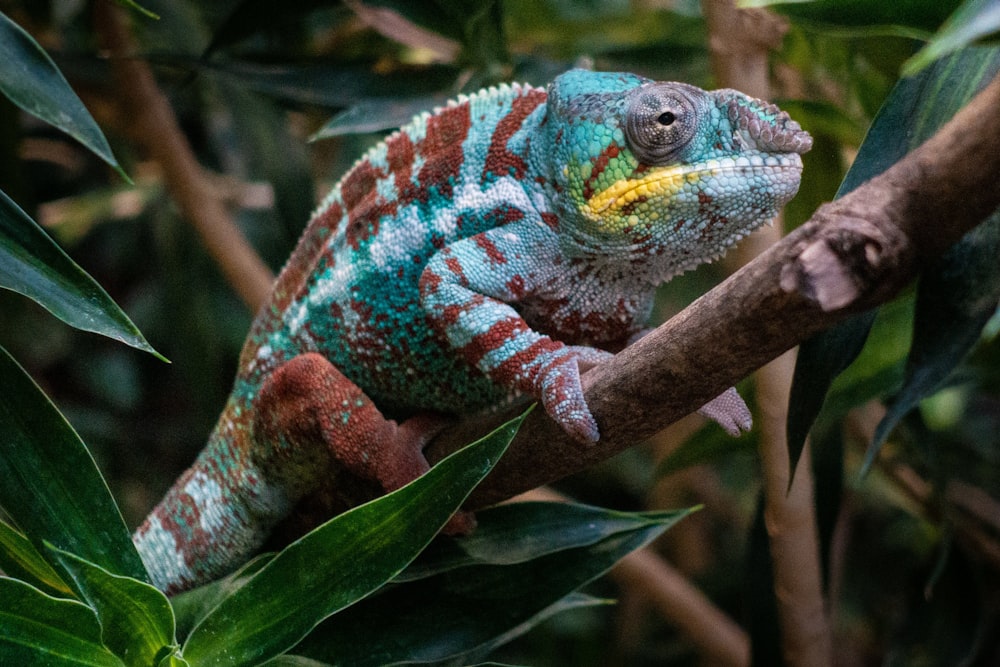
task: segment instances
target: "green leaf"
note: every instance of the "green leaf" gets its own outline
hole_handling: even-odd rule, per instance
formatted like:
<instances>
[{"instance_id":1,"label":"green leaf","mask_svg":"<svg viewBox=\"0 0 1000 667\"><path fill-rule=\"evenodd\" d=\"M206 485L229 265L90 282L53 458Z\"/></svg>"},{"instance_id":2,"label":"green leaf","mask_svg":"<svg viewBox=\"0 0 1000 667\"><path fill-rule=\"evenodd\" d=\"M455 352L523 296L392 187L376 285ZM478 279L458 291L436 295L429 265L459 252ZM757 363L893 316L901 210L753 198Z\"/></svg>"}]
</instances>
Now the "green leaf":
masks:
<instances>
[{"instance_id":1,"label":"green leaf","mask_svg":"<svg viewBox=\"0 0 1000 667\"><path fill-rule=\"evenodd\" d=\"M558 609L552 607L578 588L607 571L621 558L651 541L689 512L681 512L631 515L631 529L621 529L627 514L614 512L605 517L610 527L609 537L581 546L556 550L536 549L540 555L525 561L465 566L446 570L438 575L388 587L346 612L326 620L292 652L333 664L348 664L358 667L403 663L426 664L446 660L454 664L468 664L481 658L487 652L524 632ZM543 547L551 539L560 539L548 534L552 519L522 526L519 538ZM583 511L589 514L600 510L551 507L530 509L557 517L562 511L570 522ZM492 548L499 555L505 547L518 543L504 542L510 530L505 526L496 532ZM491 532L489 515L484 516L480 528ZM573 530L588 534L590 528L582 524ZM577 597L564 604L577 604Z\"/></svg>"},{"instance_id":2,"label":"green leaf","mask_svg":"<svg viewBox=\"0 0 1000 667\"><path fill-rule=\"evenodd\" d=\"M112 153L107 141L98 126L52 60L27 32L0 11L0 90L20 108L55 126L73 137L118 171L124 178L128 180Z\"/></svg>"},{"instance_id":3,"label":"green leaf","mask_svg":"<svg viewBox=\"0 0 1000 667\"><path fill-rule=\"evenodd\" d=\"M903 75L912 76L939 58L971 45L975 42L1000 33L1000 3L995 0L966 0L945 22L927 45L903 66Z\"/></svg>"},{"instance_id":4,"label":"green leaf","mask_svg":"<svg viewBox=\"0 0 1000 667\"><path fill-rule=\"evenodd\" d=\"M842 30L851 30L846 34L887 34L920 38L935 30L947 17L951 7L949 3L930 0L895 0L891 2L881 2L877 0L738 0L738 7L767 7L799 21Z\"/></svg>"},{"instance_id":5,"label":"green leaf","mask_svg":"<svg viewBox=\"0 0 1000 667\"><path fill-rule=\"evenodd\" d=\"M35 548L27 538L3 521L0 521L0 569L6 574L42 589L48 594L63 597L68 597L73 594L68 586Z\"/></svg>"},{"instance_id":6,"label":"green leaf","mask_svg":"<svg viewBox=\"0 0 1000 667\"><path fill-rule=\"evenodd\" d=\"M460 73L454 66L432 65L413 67L401 67L397 72L377 73L366 67L325 63L277 62L263 63L232 60L204 62L173 56L160 58L157 62L182 67L197 68L205 73L285 102L333 107L349 107L364 99L386 104L398 99L406 99L438 93L442 103L446 98L442 90L451 90ZM423 111L430 107L417 109Z\"/></svg>"},{"instance_id":7,"label":"green leaf","mask_svg":"<svg viewBox=\"0 0 1000 667\"><path fill-rule=\"evenodd\" d=\"M311 142L348 134L379 132L397 128L407 123L416 115L445 102L444 96L429 96L406 100L402 99L378 100L362 100L334 116L310 137Z\"/></svg>"},{"instance_id":8,"label":"green leaf","mask_svg":"<svg viewBox=\"0 0 1000 667\"><path fill-rule=\"evenodd\" d=\"M856 159L838 191L838 198L864 182L880 174L930 137L945 123L1000 70L1000 49L971 48L963 50L935 63L933 67L914 77L901 79L892 90L870 127Z\"/></svg>"},{"instance_id":9,"label":"green leaf","mask_svg":"<svg viewBox=\"0 0 1000 667\"><path fill-rule=\"evenodd\" d=\"M326 663L299 656L291 655L281 655L265 663L265 667L333 667Z\"/></svg>"},{"instance_id":10,"label":"green leaf","mask_svg":"<svg viewBox=\"0 0 1000 667\"><path fill-rule=\"evenodd\" d=\"M937 262L922 274L918 287L913 326L913 340L906 364L906 373L903 385L892 401L885 415L877 427L862 467L862 475L869 470L880 448L901 419L921 401L939 389L951 373L979 340L983 328L996 311L1000 291L1000 211L987 221L968 233Z\"/></svg>"},{"instance_id":11,"label":"green leaf","mask_svg":"<svg viewBox=\"0 0 1000 667\"><path fill-rule=\"evenodd\" d=\"M155 19L159 19L159 16L153 12L141 6L132 0L115 0L121 5L139 12L149 18Z\"/></svg>"},{"instance_id":12,"label":"green leaf","mask_svg":"<svg viewBox=\"0 0 1000 667\"><path fill-rule=\"evenodd\" d=\"M93 667L124 667L124 663L105 648L100 641L101 627L92 609L79 602L51 597L23 582L5 577L0 577L0 648L0 664L24 667L51 667L75 665Z\"/></svg>"},{"instance_id":13,"label":"green leaf","mask_svg":"<svg viewBox=\"0 0 1000 667\"><path fill-rule=\"evenodd\" d=\"M107 336L131 346L158 355L135 326L100 286L61 249L19 206L0 190L0 287L14 291L33 299L54 315L73 327Z\"/></svg>"},{"instance_id":14,"label":"green leaf","mask_svg":"<svg viewBox=\"0 0 1000 667\"><path fill-rule=\"evenodd\" d=\"M37 548L46 540L62 549L76 554L113 572L145 579L145 570L116 505L90 454L74 430L24 370L0 346L0 435L0 505Z\"/></svg>"},{"instance_id":15,"label":"green leaf","mask_svg":"<svg viewBox=\"0 0 1000 667\"><path fill-rule=\"evenodd\" d=\"M462 567L490 565L513 565L568 549L589 546L609 537L654 525L670 525L687 515L691 511L668 511L643 513L625 512L573 503L545 502L519 502L505 504L477 512L477 529L470 535L457 538L442 537L432 542L410 566L393 580L398 583L425 578Z\"/></svg>"},{"instance_id":16,"label":"green leaf","mask_svg":"<svg viewBox=\"0 0 1000 667\"><path fill-rule=\"evenodd\" d=\"M524 634L557 614L583 608L613 604L611 600L602 599L575 592L571 592L517 624L508 619L496 621L505 614L495 609L495 614L482 614L488 605L497 603L491 599L481 599L478 609L472 600L466 603L462 619L446 611L443 617L437 617L437 603L430 604L429 617L415 613L412 603L402 610L415 625L400 629L394 619L395 610L385 606L383 610L389 614L391 630L400 630L398 634L376 636L372 644L355 640L350 650L344 654L333 647L336 642L342 641L349 630L334 630L330 637L322 633L340 618L336 617L320 626L316 633L321 648L310 647L310 637L300 646L303 651L330 649L329 662L317 660L307 665L347 664L357 667L380 667L384 665L449 665L498 664L474 662L479 658ZM446 591L440 602L446 605L456 602L456 596ZM523 609L519 607L512 609L512 616L519 616ZM363 610L363 621L374 618ZM458 578L454 583L462 587L464 578ZM352 625L359 630L363 628L360 622ZM435 618L441 618L442 623L435 623ZM312 659L296 655L306 661ZM542 595L550 594L543 588ZM392 646L388 651L383 646ZM535 606L529 602L526 607Z\"/></svg>"},{"instance_id":17,"label":"green leaf","mask_svg":"<svg viewBox=\"0 0 1000 667\"><path fill-rule=\"evenodd\" d=\"M197 588L183 592L170 598L176 621L176 633L179 638L185 638L200 621L225 598L229 596L248 581L250 577L258 571L274 557L274 553L264 553L257 556L229 575Z\"/></svg>"},{"instance_id":18,"label":"green leaf","mask_svg":"<svg viewBox=\"0 0 1000 667\"><path fill-rule=\"evenodd\" d=\"M840 187L837 197L842 196L864 182L880 174L929 137L1000 70L1000 49L965 49L939 61L916 77L902 80L897 84L873 122L855 161ZM809 340L800 347L790 398L787 427L789 450L793 468L799 457L806 437L822 407L827 393L835 378L853 362L863 347L875 317L874 311L857 315Z\"/></svg>"},{"instance_id":19,"label":"green leaf","mask_svg":"<svg viewBox=\"0 0 1000 667\"><path fill-rule=\"evenodd\" d=\"M786 425L791 475L789 481L791 483L807 437L824 405L831 386L836 378L851 365L862 351L878 311L872 310L851 317L839 324L808 339L800 345L793 374Z\"/></svg>"},{"instance_id":20,"label":"green leaf","mask_svg":"<svg viewBox=\"0 0 1000 667\"><path fill-rule=\"evenodd\" d=\"M95 610L102 627L102 642L116 655L135 665L152 665L158 663L164 655L175 652L178 647L174 634L174 618L170 604L165 595L153 586L129 577L115 575L100 567L72 554L47 545L49 554L67 574L78 594Z\"/></svg>"},{"instance_id":21,"label":"green leaf","mask_svg":"<svg viewBox=\"0 0 1000 667\"><path fill-rule=\"evenodd\" d=\"M488 436L442 460L426 474L393 493L340 515L283 550L220 604L193 630L182 651L186 659L196 665L247 665L262 662L288 650L322 620L368 595L400 572L425 547L504 452L523 420L524 415L502 426Z\"/></svg>"}]
</instances>

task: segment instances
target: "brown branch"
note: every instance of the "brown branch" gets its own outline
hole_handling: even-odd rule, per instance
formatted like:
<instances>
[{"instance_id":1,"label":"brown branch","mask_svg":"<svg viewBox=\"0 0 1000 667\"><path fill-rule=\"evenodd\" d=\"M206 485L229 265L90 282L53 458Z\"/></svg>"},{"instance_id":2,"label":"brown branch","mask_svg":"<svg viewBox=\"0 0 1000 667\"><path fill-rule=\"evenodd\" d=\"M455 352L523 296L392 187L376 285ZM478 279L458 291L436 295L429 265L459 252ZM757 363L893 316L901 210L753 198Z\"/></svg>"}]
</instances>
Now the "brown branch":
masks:
<instances>
[{"instance_id":1,"label":"brown branch","mask_svg":"<svg viewBox=\"0 0 1000 667\"><path fill-rule=\"evenodd\" d=\"M109 0L100 0L94 4L96 30L110 54L119 102L135 140L161 166L167 187L185 217L199 233L206 248L218 265L226 279L252 311L256 312L270 294L273 275L244 237L225 207L222 194L215 188L198 161L178 123L168 99L159 88L147 63L133 57L135 50L134 42L124 21L121 9L112 5Z\"/></svg>"},{"instance_id":2,"label":"brown branch","mask_svg":"<svg viewBox=\"0 0 1000 667\"><path fill-rule=\"evenodd\" d=\"M651 550L645 549L633 552L621 560L609 574L618 584L632 586L642 591L662 616L666 617L696 648L706 664L741 666L750 664L750 643L746 633L728 616L712 604L702 591L693 586L687 579Z\"/></svg>"},{"instance_id":3,"label":"brown branch","mask_svg":"<svg viewBox=\"0 0 1000 667\"><path fill-rule=\"evenodd\" d=\"M633 445L689 413L759 367L813 335L857 313L887 302L909 284L928 260L938 256L1000 205L1000 126L995 121L995 110L1000 107L1000 81L998 77L933 137L885 172L842 198L819 209L812 219L675 317L608 362L584 374L585 396L603 434L596 445L584 448L570 440L538 410L531 416L503 459L475 493L469 506L484 506L580 471ZM428 454L436 460L482 433L490 420L479 418L454 427L433 443ZM827 296L851 293L851 300ZM517 412L513 408L493 421Z\"/></svg>"},{"instance_id":4,"label":"brown branch","mask_svg":"<svg viewBox=\"0 0 1000 667\"><path fill-rule=\"evenodd\" d=\"M760 9L736 9L732 0L702 0L701 6L708 28L712 70L718 86L736 88L747 94L763 99L769 98L769 53L780 46L789 26L787 20L773 13Z\"/></svg>"},{"instance_id":5,"label":"brown branch","mask_svg":"<svg viewBox=\"0 0 1000 667\"><path fill-rule=\"evenodd\" d=\"M793 352L788 352L760 368L754 376L757 410L755 421L761 435L758 448L763 472L764 521L768 536L781 641L785 662L790 665L829 665L833 662L831 629L824 591L818 533L815 520L812 477L809 465L810 454L808 444L802 453L798 475L792 476L785 428L795 357ZM770 52L779 47L788 26L787 21L765 10L737 10L732 0L702 0L701 4L709 30L712 66L717 85L736 88L761 99L770 99ZM760 255L780 240L783 228L779 221L773 226L764 228L754 235L734 253L742 264Z\"/></svg>"}]
</instances>

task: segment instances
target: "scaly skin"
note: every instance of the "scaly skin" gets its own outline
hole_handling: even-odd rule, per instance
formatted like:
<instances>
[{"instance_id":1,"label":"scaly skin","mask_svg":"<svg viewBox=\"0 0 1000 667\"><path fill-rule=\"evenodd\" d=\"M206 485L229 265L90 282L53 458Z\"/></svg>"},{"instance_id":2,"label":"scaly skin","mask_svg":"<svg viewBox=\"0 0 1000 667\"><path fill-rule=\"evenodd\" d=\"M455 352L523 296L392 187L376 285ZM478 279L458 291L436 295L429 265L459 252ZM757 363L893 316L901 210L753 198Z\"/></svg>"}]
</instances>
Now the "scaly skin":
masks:
<instances>
[{"instance_id":1,"label":"scaly skin","mask_svg":"<svg viewBox=\"0 0 1000 667\"><path fill-rule=\"evenodd\" d=\"M234 389L205 450L136 532L135 542L158 587L173 593L229 572L255 551L274 525L335 466L392 490L428 469L421 450L437 424L428 414L473 414L523 395L539 400L548 414L581 443L597 441L599 433L581 392L578 366L599 363L637 336L649 315L655 287L679 273L718 256L730 245L773 216L798 189L802 154L812 139L777 108L730 90L707 92L679 83L655 83L633 75L574 70L558 77L548 90L516 85L486 90L419 117L367 153L322 202L252 327L242 354ZM732 430L749 427L745 405L729 391L704 409ZM391 418L413 417L398 426Z\"/></svg>"}]
</instances>

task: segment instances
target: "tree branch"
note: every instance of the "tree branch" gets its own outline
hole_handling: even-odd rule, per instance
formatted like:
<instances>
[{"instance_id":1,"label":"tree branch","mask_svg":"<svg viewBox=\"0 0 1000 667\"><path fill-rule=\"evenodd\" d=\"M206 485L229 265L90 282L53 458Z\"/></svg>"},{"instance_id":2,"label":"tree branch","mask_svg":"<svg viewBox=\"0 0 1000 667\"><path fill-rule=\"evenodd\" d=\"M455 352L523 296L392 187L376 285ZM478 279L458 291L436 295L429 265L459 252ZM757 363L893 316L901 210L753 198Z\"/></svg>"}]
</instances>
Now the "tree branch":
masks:
<instances>
[{"instance_id":1,"label":"tree branch","mask_svg":"<svg viewBox=\"0 0 1000 667\"><path fill-rule=\"evenodd\" d=\"M504 458L471 497L469 507L484 506L582 470L633 445L689 413L770 360L813 335L854 314L887 302L909 284L928 260L938 256L1000 205L1000 126L995 121L1000 102L999 76L934 136L881 175L834 202L821 206L812 219L676 316L610 361L584 374L585 396L601 430L601 441L589 448L575 444L538 410L532 415ZM484 431L491 420L481 418L462 423L438 438L427 452L436 461ZM496 416L495 423L517 411L513 409Z\"/></svg>"}]
</instances>

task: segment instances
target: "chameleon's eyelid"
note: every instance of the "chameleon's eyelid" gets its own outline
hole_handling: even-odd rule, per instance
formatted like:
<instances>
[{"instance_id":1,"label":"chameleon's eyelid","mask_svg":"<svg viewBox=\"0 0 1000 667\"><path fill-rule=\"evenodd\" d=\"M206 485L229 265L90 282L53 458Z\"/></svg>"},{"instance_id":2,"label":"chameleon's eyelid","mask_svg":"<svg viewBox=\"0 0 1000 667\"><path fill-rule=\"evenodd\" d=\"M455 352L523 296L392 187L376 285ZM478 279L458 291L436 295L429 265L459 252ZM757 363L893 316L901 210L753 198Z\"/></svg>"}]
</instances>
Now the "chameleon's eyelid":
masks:
<instances>
[{"instance_id":1,"label":"chameleon's eyelid","mask_svg":"<svg viewBox=\"0 0 1000 667\"><path fill-rule=\"evenodd\" d=\"M667 83L641 85L633 91L630 102L626 110L624 127L626 140L630 149L641 162L654 166L662 166L675 160L678 154L694 137L697 127L697 104L692 95L684 86Z\"/></svg>"}]
</instances>

